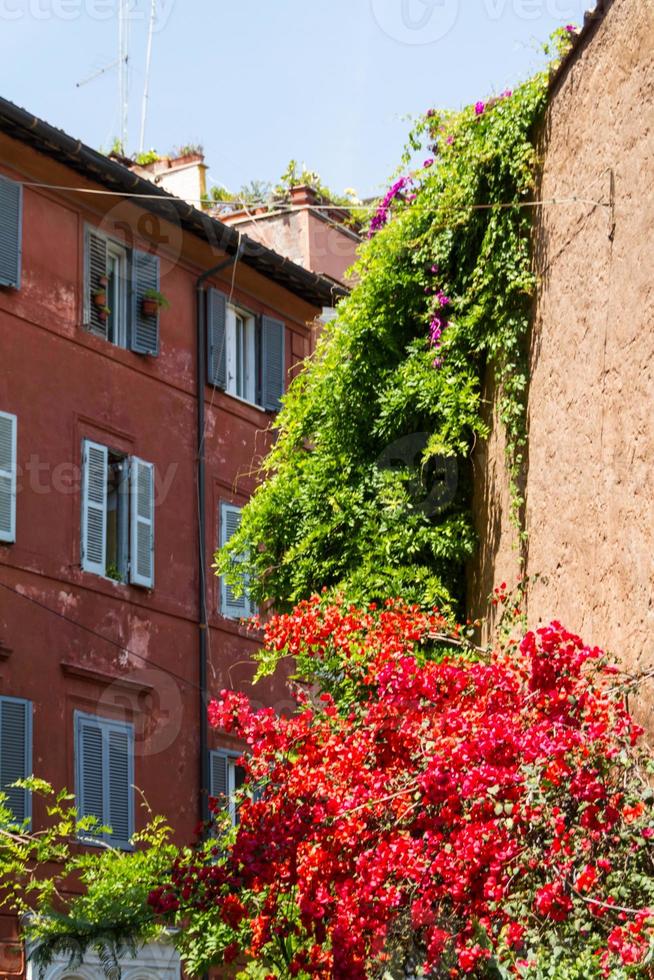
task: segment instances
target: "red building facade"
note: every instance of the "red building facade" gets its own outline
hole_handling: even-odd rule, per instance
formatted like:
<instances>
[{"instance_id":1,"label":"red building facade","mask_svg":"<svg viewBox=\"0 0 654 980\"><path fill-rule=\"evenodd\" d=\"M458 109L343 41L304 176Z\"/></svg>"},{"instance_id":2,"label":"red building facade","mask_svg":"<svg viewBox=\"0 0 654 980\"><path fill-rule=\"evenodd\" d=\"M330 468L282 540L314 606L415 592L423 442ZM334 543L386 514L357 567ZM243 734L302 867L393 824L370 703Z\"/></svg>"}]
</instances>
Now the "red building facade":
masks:
<instances>
[{"instance_id":1,"label":"red building facade","mask_svg":"<svg viewBox=\"0 0 654 980\"><path fill-rule=\"evenodd\" d=\"M255 487L258 461L270 443L269 427L290 374L309 351L311 322L339 296L334 284L265 249L9 103L0 101L0 779L4 787L25 770L75 791L79 808L108 822L119 847L142 822L137 786L154 811L168 815L182 841L190 839L211 791L232 788L239 777L233 762L242 748L206 729L206 698L226 687L250 691L257 640L238 621L249 612L247 600L232 594L211 572L212 555L238 521L238 511ZM13 919L0 916L1 974L24 976ZM17 816L43 821L38 803L15 789L10 797ZM259 685L252 694L263 703L284 707L284 686Z\"/></svg>"}]
</instances>

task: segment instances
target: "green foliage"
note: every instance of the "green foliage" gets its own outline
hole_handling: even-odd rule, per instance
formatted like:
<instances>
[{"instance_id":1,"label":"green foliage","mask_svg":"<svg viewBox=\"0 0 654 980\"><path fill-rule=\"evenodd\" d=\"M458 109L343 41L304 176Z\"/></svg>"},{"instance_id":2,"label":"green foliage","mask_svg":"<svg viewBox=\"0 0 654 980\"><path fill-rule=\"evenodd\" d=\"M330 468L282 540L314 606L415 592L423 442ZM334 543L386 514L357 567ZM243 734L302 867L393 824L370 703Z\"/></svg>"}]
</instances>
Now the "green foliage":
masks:
<instances>
[{"instance_id":1,"label":"green foliage","mask_svg":"<svg viewBox=\"0 0 654 980\"><path fill-rule=\"evenodd\" d=\"M159 161L162 157L153 149L136 154L134 159L136 163L142 166L146 166Z\"/></svg>"},{"instance_id":2,"label":"green foliage","mask_svg":"<svg viewBox=\"0 0 654 980\"><path fill-rule=\"evenodd\" d=\"M326 327L316 354L291 386L277 422L278 439L263 468L264 482L245 509L240 531L217 557L217 569L238 587L238 556L246 555L253 597L286 608L324 586L342 591L356 603L396 594L429 606L455 607L463 593L463 566L476 549L471 514L471 455L475 442L485 436L479 381L491 369L500 389L499 413L506 430L515 520L521 507L519 480L524 442L524 395L527 383L526 348L534 283L530 251L532 208L523 206L532 196L537 166L533 135L546 103L548 72L542 72L507 97L489 101L480 115L471 106L459 113L429 113L412 132L404 163L417 153L435 156L435 163L413 173L414 198L398 195L391 206L391 219L361 250L356 287L340 305L338 318ZM427 434L420 469L440 455L456 457L459 472L458 491L448 509L432 514L416 491L416 471L406 467L387 469L378 463L388 445L414 432ZM437 366L428 336L436 283L452 299Z\"/></svg>"},{"instance_id":3,"label":"green foliage","mask_svg":"<svg viewBox=\"0 0 654 980\"><path fill-rule=\"evenodd\" d=\"M33 778L20 782L42 802L47 821L34 832L27 825L17 826L8 808L6 795L0 793L0 907L23 915L25 938L36 945L32 961L41 974L58 954L68 955L72 967L79 966L88 951L98 953L108 978L120 977L116 962L122 954L135 955L137 945L161 935L162 927L156 924L146 898L154 884L168 874L178 851L172 843L172 831L163 818L148 811L147 826L132 838L133 851L125 852L103 845L82 852L76 843L81 835L107 831L92 817L79 818L74 805L74 797L65 790L57 793L43 780ZM76 880L80 892L72 895L69 889L71 879Z\"/></svg>"}]
</instances>

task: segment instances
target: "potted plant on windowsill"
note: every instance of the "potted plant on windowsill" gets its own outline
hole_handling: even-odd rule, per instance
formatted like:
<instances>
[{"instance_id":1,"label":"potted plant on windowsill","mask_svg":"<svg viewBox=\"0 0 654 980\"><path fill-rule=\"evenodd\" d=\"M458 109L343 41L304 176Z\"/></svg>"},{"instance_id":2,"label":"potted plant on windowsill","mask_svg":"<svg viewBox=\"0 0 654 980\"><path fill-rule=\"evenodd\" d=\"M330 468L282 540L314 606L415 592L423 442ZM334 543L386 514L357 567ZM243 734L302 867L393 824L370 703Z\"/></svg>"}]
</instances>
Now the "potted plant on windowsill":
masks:
<instances>
[{"instance_id":1,"label":"potted plant on windowsill","mask_svg":"<svg viewBox=\"0 0 654 980\"><path fill-rule=\"evenodd\" d=\"M106 322L111 312L110 308L106 305L102 305L98 307L98 317L101 322Z\"/></svg>"},{"instance_id":2,"label":"potted plant on windowsill","mask_svg":"<svg viewBox=\"0 0 654 980\"><path fill-rule=\"evenodd\" d=\"M156 316L160 309L168 309L170 304L166 297L158 291L150 289L145 291L142 298L142 312L144 316L151 317Z\"/></svg>"},{"instance_id":3,"label":"potted plant on windowsill","mask_svg":"<svg viewBox=\"0 0 654 980\"><path fill-rule=\"evenodd\" d=\"M104 284L100 284L92 293L92 297L94 305L99 308L105 307L107 303L107 296L106 283Z\"/></svg>"}]
</instances>

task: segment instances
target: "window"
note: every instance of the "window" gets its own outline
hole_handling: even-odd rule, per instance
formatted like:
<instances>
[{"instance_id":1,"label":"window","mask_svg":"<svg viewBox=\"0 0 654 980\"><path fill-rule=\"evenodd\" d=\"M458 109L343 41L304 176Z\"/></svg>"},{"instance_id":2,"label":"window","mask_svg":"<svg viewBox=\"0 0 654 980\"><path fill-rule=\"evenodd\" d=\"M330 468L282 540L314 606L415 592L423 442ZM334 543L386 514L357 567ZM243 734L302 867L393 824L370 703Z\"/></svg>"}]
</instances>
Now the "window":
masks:
<instances>
[{"instance_id":1,"label":"window","mask_svg":"<svg viewBox=\"0 0 654 980\"><path fill-rule=\"evenodd\" d=\"M98 833L91 831L80 832L82 837L91 841L104 841L118 847L128 848L134 831L133 785L134 781L134 730L131 724L75 712L75 745L76 805L79 816L96 818L100 826L110 828L110 832Z\"/></svg>"},{"instance_id":2,"label":"window","mask_svg":"<svg viewBox=\"0 0 654 980\"><path fill-rule=\"evenodd\" d=\"M0 286L19 288L21 276L22 227L22 185L16 182L0 176Z\"/></svg>"},{"instance_id":3,"label":"window","mask_svg":"<svg viewBox=\"0 0 654 980\"><path fill-rule=\"evenodd\" d=\"M259 346L255 318L247 313L228 307L227 316L226 350L227 354L227 392L252 403L258 403L260 356L257 356Z\"/></svg>"},{"instance_id":4,"label":"window","mask_svg":"<svg viewBox=\"0 0 654 980\"><path fill-rule=\"evenodd\" d=\"M244 574L242 578L243 584L243 589L238 595L236 589L225 581L225 577L221 577L220 588L220 611L223 616L234 619L248 618L256 613L256 607L251 601L248 595L248 577ZM241 521L241 508L225 503L221 503L219 518L220 532L219 536L220 546L224 546L238 529Z\"/></svg>"},{"instance_id":5,"label":"window","mask_svg":"<svg viewBox=\"0 0 654 980\"><path fill-rule=\"evenodd\" d=\"M10 785L20 779L24 779L32 774L32 702L10 697L0 697L0 789L8 795L7 804L13 815L16 822L21 824L31 818L31 800L29 791Z\"/></svg>"},{"instance_id":6,"label":"window","mask_svg":"<svg viewBox=\"0 0 654 980\"><path fill-rule=\"evenodd\" d=\"M13 543L16 538L16 487L17 465L17 417L0 411L0 542Z\"/></svg>"},{"instance_id":7,"label":"window","mask_svg":"<svg viewBox=\"0 0 654 980\"><path fill-rule=\"evenodd\" d=\"M238 804L235 796L245 781L245 769L236 763L241 754L219 750L210 752L210 796L217 800L221 809L228 811L233 825L237 825L239 821Z\"/></svg>"},{"instance_id":8,"label":"window","mask_svg":"<svg viewBox=\"0 0 654 980\"><path fill-rule=\"evenodd\" d=\"M154 464L116 452L100 444L85 440L83 446L82 514L82 538L81 553L83 570L109 578L149 588L154 587Z\"/></svg>"},{"instance_id":9,"label":"window","mask_svg":"<svg viewBox=\"0 0 654 980\"><path fill-rule=\"evenodd\" d=\"M117 243L110 241L107 244L107 305L109 309L107 328L107 339L117 346L127 347L128 332L127 327L127 290L128 284L127 273L128 269L126 249Z\"/></svg>"},{"instance_id":10,"label":"window","mask_svg":"<svg viewBox=\"0 0 654 980\"><path fill-rule=\"evenodd\" d=\"M127 247L122 243L109 238L96 228L87 225L85 232L84 322L89 331L116 345L143 354L157 356L159 349L159 312L150 315L144 308L143 302L148 291L159 291L160 270L158 256Z\"/></svg>"},{"instance_id":11,"label":"window","mask_svg":"<svg viewBox=\"0 0 654 980\"><path fill-rule=\"evenodd\" d=\"M280 400L285 388L285 327L283 322L267 316L257 317L239 308L228 306L226 297L216 289L207 291L207 319L208 379L209 383L269 411L278 411L281 404Z\"/></svg>"}]
</instances>

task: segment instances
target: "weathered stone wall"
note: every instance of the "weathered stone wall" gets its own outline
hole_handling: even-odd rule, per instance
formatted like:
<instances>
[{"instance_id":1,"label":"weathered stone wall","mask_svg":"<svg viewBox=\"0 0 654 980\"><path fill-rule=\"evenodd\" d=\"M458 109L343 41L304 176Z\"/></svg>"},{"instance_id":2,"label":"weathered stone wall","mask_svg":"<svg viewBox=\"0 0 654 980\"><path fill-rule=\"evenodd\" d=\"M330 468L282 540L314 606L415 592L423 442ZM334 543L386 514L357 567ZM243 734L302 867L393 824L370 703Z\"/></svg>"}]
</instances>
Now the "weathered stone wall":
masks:
<instances>
[{"instance_id":1,"label":"weathered stone wall","mask_svg":"<svg viewBox=\"0 0 654 980\"><path fill-rule=\"evenodd\" d=\"M537 212L536 259L539 282L531 343L525 524L529 536L525 548L525 569L532 578L527 606L530 625L557 618L591 642L612 650L634 669L654 666L654 0L613 0L598 27L573 55L553 92L543 134L542 200L579 197L578 203L545 206ZM508 494L503 455L503 436L493 414L495 391L490 377L485 392L493 429L489 441L478 448L475 463L477 478L475 511L483 546L469 577L472 612L488 614L486 598L494 583L515 581L519 573L518 541L508 521ZM654 731L654 685L640 701L639 710ZM587 201L609 202L612 171L615 189L615 211Z\"/></svg>"}]
</instances>

